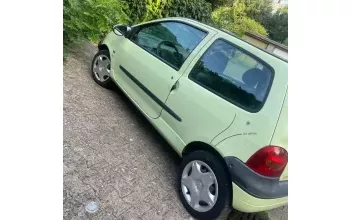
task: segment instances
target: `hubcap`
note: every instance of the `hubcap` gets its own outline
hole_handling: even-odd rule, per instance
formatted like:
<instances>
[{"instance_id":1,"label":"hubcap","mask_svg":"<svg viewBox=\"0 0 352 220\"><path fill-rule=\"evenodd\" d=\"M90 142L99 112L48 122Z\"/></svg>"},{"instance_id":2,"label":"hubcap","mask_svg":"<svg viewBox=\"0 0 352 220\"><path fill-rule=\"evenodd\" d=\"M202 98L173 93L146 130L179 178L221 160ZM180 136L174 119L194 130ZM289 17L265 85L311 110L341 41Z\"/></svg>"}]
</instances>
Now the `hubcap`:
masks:
<instances>
[{"instance_id":1,"label":"hubcap","mask_svg":"<svg viewBox=\"0 0 352 220\"><path fill-rule=\"evenodd\" d=\"M101 54L102 55L97 56L95 60L94 59L93 72L96 78L97 79L102 82L104 82L109 79L110 76L111 66L109 58L105 55Z\"/></svg>"},{"instance_id":2,"label":"hubcap","mask_svg":"<svg viewBox=\"0 0 352 220\"><path fill-rule=\"evenodd\" d=\"M217 200L218 196L218 185L216 177L214 173L210 167L205 163L199 160L195 160L188 163L185 167L182 173L181 182L181 186L183 195L186 200L191 207L195 210L199 212L205 212L210 210L215 204Z\"/></svg>"}]
</instances>

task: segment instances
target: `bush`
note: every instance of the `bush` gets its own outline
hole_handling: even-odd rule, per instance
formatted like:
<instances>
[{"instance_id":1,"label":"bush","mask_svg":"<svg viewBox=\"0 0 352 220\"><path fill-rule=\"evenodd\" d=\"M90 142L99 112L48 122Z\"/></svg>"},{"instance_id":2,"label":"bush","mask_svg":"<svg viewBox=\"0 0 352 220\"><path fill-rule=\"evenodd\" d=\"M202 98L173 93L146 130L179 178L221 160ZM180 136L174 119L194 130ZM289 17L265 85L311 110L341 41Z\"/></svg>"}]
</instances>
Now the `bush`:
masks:
<instances>
[{"instance_id":1,"label":"bush","mask_svg":"<svg viewBox=\"0 0 352 220\"><path fill-rule=\"evenodd\" d=\"M129 17L130 18L129 23L130 25L137 24L143 21L143 18L147 12L147 0L127 0L127 9L124 10L125 12Z\"/></svg>"},{"instance_id":2,"label":"bush","mask_svg":"<svg viewBox=\"0 0 352 220\"><path fill-rule=\"evenodd\" d=\"M227 6L231 6L233 4L233 0L205 0L210 3L211 3L213 9L218 8L216 7Z\"/></svg>"},{"instance_id":3,"label":"bush","mask_svg":"<svg viewBox=\"0 0 352 220\"><path fill-rule=\"evenodd\" d=\"M143 17L142 21L148 21L158 19L163 17L163 14L162 14L165 7L168 3L168 1L166 0L147 0L147 6L146 4L147 9L146 13Z\"/></svg>"},{"instance_id":4,"label":"bush","mask_svg":"<svg viewBox=\"0 0 352 220\"><path fill-rule=\"evenodd\" d=\"M245 12L244 9L244 5L242 4L237 4L239 5L235 5L232 7L221 7L215 10L212 14L212 19L215 24L221 28L223 28L232 32L240 36L241 36L247 31L266 36L268 35L266 29L260 24L254 20L250 18L247 17Z\"/></svg>"},{"instance_id":5,"label":"bush","mask_svg":"<svg viewBox=\"0 0 352 220\"><path fill-rule=\"evenodd\" d=\"M186 17L201 21L206 22L211 20L211 4L203 0L130 0L126 1L116 0L64 0L63 20L64 20L63 34L64 42L64 49L74 42L86 39L96 42L110 31L113 25L118 23L133 24L165 17Z\"/></svg>"},{"instance_id":6,"label":"bush","mask_svg":"<svg viewBox=\"0 0 352 220\"><path fill-rule=\"evenodd\" d=\"M204 22L211 21L211 4L203 0L148 0L140 1L138 5L134 3L137 0L133 0L128 3L129 7L128 12L133 24L167 17L185 17ZM143 11L145 12L143 15Z\"/></svg>"},{"instance_id":7,"label":"bush","mask_svg":"<svg viewBox=\"0 0 352 220\"><path fill-rule=\"evenodd\" d=\"M109 32L114 24L121 23L125 23L129 20L123 10L126 9L126 5L122 4L120 1L114 0L64 0L64 8L63 15L64 25L63 30L64 46L67 46L74 42L84 39L88 39L92 41L96 41L102 36Z\"/></svg>"},{"instance_id":8,"label":"bush","mask_svg":"<svg viewBox=\"0 0 352 220\"><path fill-rule=\"evenodd\" d=\"M255 20L256 21L261 23L261 24L265 25L265 23L270 17L273 10L273 1L271 0L235 0L235 3L233 4L236 4L236 2L240 2L244 4L245 6L245 10L247 17L248 17Z\"/></svg>"},{"instance_id":9,"label":"bush","mask_svg":"<svg viewBox=\"0 0 352 220\"><path fill-rule=\"evenodd\" d=\"M288 37L288 7L283 7L274 14L273 14L268 23L269 37L274 40L280 42L284 43L284 42Z\"/></svg>"},{"instance_id":10,"label":"bush","mask_svg":"<svg viewBox=\"0 0 352 220\"><path fill-rule=\"evenodd\" d=\"M168 2L165 7L162 13L163 17L184 17L193 19L199 21L203 22L207 22L211 20L211 4L207 2L204 0L168 0Z\"/></svg>"},{"instance_id":11,"label":"bush","mask_svg":"<svg viewBox=\"0 0 352 220\"><path fill-rule=\"evenodd\" d=\"M212 20L215 25L221 28L224 28L230 31L234 32L233 25L234 27L233 11L232 7L219 7L219 8L215 10L212 14Z\"/></svg>"},{"instance_id":12,"label":"bush","mask_svg":"<svg viewBox=\"0 0 352 220\"><path fill-rule=\"evenodd\" d=\"M238 34L242 35L247 31L261 35L265 36L269 35L268 34L265 28L260 24L254 20L250 18L246 17L244 17L240 22L236 22L238 25L235 26L238 27Z\"/></svg>"},{"instance_id":13,"label":"bush","mask_svg":"<svg viewBox=\"0 0 352 220\"><path fill-rule=\"evenodd\" d=\"M189 18L210 24L214 24L220 27L241 35L248 31L267 36L267 32L263 26L248 16L249 10L247 5L250 0L236 0L231 7L218 7L212 14L212 6L211 2L217 6L232 1L228 0L124 0L64 0L64 9L63 13L64 21L64 27L63 34L65 47L78 40L87 39L95 42L108 33L113 25L118 23L133 24L165 17L184 17ZM265 2L269 0L256 0L256 2ZM252 15L257 11L251 10Z\"/></svg>"}]
</instances>

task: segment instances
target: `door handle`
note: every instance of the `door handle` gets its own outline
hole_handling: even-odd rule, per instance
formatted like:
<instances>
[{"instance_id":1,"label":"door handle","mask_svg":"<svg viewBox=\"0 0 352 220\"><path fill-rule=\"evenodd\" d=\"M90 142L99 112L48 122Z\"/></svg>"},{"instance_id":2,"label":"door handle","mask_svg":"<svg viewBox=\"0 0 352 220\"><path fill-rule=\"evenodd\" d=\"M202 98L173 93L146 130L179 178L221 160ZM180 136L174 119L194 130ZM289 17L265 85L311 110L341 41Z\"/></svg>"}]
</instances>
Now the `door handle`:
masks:
<instances>
[{"instance_id":1,"label":"door handle","mask_svg":"<svg viewBox=\"0 0 352 220\"><path fill-rule=\"evenodd\" d=\"M179 84L179 83L177 80L171 88L170 92L174 91L178 88Z\"/></svg>"}]
</instances>

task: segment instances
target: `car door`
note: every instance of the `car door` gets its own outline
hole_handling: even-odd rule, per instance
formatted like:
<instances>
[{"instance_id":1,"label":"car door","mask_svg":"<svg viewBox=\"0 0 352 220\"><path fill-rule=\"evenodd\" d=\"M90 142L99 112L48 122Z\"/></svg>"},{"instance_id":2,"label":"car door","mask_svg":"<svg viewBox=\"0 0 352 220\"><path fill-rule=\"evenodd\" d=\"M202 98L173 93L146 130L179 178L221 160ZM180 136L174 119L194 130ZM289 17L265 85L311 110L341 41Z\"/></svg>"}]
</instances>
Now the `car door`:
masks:
<instances>
[{"instance_id":1,"label":"car door","mask_svg":"<svg viewBox=\"0 0 352 220\"><path fill-rule=\"evenodd\" d=\"M180 120L173 110L167 107L165 104L166 99L175 83L182 74L186 66L190 62L192 51L197 48L207 35L206 31L203 31L184 23L175 21L160 21L133 27L131 35L120 42L116 51L114 66L114 77L116 81L145 113L151 118L155 118L159 117L163 109L175 119Z\"/></svg>"},{"instance_id":2,"label":"car door","mask_svg":"<svg viewBox=\"0 0 352 220\"><path fill-rule=\"evenodd\" d=\"M171 92L167 100L166 104L177 112L182 119L182 123L175 123L169 115L162 113L161 117L173 130L182 141L183 143L187 144L194 141L201 141L207 143L211 143L216 137L229 128L231 124L236 124L236 128L247 132L248 127L248 122L254 117L260 117L253 114L261 109L268 93L270 82L272 75L271 71L259 61L246 53L236 46L221 38L214 37L200 52L191 63L185 72L179 80L177 88ZM231 133L232 136L237 133Z\"/></svg>"}]
</instances>

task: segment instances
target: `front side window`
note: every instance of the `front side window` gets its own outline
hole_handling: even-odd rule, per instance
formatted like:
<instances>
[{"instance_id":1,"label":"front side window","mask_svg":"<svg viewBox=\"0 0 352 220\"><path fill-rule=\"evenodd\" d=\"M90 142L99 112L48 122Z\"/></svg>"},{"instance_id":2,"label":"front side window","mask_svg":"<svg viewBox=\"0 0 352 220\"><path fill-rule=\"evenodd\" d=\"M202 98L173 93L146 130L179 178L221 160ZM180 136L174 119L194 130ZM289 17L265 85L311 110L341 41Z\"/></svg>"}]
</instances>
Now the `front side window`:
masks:
<instances>
[{"instance_id":1,"label":"front side window","mask_svg":"<svg viewBox=\"0 0 352 220\"><path fill-rule=\"evenodd\" d=\"M196 64L190 73L189 78L230 102L252 112L259 111L264 102L271 84L273 73L265 64L234 46L223 40L216 40L205 53Z\"/></svg>"},{"instance_id":2,"label":"front side window","mask_svg":"<svg viewBox=\"0 0 352 220\"><path fill-rule=\"evenodd\" d=\"M175 22L161 22L158 23L142 26L140 28L137 32L131 39L131 40L151 53L164 61L173 67L179 69L182 65L189 55L202 40L206 35L207 33L183 23Z\"/></svg>"}]
</instances>

